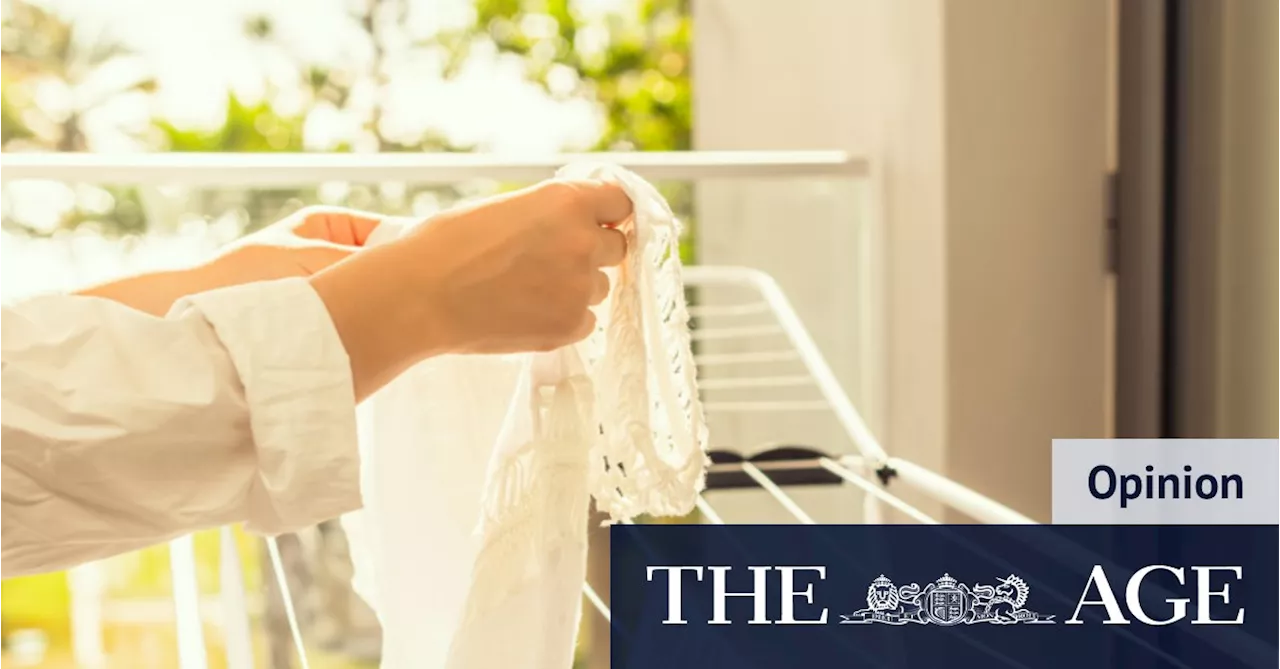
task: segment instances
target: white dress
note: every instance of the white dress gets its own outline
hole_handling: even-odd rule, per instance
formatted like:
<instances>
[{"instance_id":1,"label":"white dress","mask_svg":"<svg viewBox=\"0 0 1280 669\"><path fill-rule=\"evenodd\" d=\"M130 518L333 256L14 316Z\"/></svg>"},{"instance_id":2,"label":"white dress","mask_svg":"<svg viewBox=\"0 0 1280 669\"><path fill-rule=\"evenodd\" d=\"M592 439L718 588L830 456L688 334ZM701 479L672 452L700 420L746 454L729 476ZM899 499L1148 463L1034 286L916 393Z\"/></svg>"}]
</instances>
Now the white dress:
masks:
<instances>
[{"instance_id":1,"label":"white dress","mask_svg":"<svg viewBox=\"0 0 1280 669\"><path fill-rule=\"evenodd\" d=\"M351 542L356 588L378 614L384 629L383 669L446 667L450 669L569 669L581 612L589 499L615 522L641 515L684 515L691 512L704 481L706 433L696 388L678 251L679 224L656 189L632 173L610 165L577 164L561 170L561 177L607 179L620 184L633 200L636 215L620 228L628 235L628 257L612 275L611 297L597 310L598 331L582 343L549 353L514 356L449 356L426 362L387 387L361 409L361 456L365 509L342 518Z\"/></svg>"}]
</instances>

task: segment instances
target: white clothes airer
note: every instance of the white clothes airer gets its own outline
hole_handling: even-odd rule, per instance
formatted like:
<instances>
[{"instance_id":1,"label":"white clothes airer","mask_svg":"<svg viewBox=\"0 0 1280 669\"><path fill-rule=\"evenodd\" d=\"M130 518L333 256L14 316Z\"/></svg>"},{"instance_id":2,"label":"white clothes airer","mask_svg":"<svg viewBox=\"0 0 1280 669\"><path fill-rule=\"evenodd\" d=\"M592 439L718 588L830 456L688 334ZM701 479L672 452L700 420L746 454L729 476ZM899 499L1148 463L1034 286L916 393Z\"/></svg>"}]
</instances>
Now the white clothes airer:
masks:
<instances>
[{"instance_id":1,"label":"white clothes airer","mask_svg":"<svg viewBox=\"0 0 1280 669\"><path fill-rule=\"evenodd\" d=\"M574 164L559 171L558 177L609 180L619 184L633 200L635 215L619 228L629 237L624 265L609 271L612 284L609 299L597 309L598 330L585 341L550 353L513 356L446 356L415 367L361 407L361 453L365 509L343 518L355 568L354 587L377 613L383 627L383 668L512 669L567 669L572 665L585 573L588 501L618 522L640 515L685 515L694 509L706 472L706 431L696 386L678 247L679 223L657 189L631 172L612 165ZM396 236L400 230L389 224L370 243Z\"/></svg>"}]
</instances>

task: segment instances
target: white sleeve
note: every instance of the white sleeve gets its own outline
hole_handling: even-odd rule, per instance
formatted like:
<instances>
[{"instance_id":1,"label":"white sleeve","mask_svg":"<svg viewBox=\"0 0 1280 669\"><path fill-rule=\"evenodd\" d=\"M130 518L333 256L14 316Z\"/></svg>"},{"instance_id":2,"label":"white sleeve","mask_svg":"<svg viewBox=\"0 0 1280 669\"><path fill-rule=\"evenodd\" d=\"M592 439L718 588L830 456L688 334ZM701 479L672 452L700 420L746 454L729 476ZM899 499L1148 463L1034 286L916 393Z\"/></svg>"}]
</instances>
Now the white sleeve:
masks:
<instances>
[{"instance_id":1,"label":"white sleeve","mask_svg":"<svg viewBox=\"0 0 1280 669\"><path fill-rule=\"evenodd\" d=\"M64 568L161 542L198 529L238 522L264 534L291 531L358 509L361 503L353 389L347 356L324 304L304 279L287 279L217 290L184 299L163 320L104 299L76 296L44 296L4 309L2 381L3 523L3 577Z\"/></svg>"}]
</instances>

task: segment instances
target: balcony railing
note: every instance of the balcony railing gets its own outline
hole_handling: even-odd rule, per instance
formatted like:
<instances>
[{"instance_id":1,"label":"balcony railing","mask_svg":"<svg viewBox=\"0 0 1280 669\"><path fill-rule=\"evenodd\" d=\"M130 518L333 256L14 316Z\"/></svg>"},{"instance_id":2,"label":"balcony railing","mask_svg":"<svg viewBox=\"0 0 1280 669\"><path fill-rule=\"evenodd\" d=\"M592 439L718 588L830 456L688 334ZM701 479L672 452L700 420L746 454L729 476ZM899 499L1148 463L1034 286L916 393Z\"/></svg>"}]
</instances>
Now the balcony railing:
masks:
<instances>
[{"instance_id":1,"label":"balcony railing","mask_svg":"<svg viewBox=\"0 0 1280 669\"><path fill-rule=\"evenodd\" d=\"M36 179L97 183L115 183L234 187L292 186L330 181L371 183L397 181L431 184L452 183L475 179L511 181L536 181L550 177L558 167L583 159L622 165L651 180L691 181L713 179L830 177L839 178L867 177L869 161L840 151L694 151L690 152L634 152L567 154L531 157L454 153L395 153L373 154L299 153L154 153L142 154L14 153L0 155L0 181Z\"/></svg>"}]
</instances>

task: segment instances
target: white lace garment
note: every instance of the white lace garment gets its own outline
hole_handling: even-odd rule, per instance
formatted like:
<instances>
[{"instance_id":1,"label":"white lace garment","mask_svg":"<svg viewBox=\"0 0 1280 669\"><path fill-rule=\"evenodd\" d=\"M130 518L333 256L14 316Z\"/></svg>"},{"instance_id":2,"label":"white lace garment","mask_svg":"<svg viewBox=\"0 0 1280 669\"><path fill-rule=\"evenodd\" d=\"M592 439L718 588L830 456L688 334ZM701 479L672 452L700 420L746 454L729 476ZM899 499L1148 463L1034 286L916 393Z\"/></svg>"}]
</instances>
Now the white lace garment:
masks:
<instances>
[{"instance_id":1,"label":"white lace garment","mask_svg":"<svg viewBox=\"0 0 1280 669\"><path fill-rule=\"evenodd\" d=\"M620 184L634 202L635 215L619 228L629 237L624 265L610 272L610 298L597 309L598 330L584 342L549 353L514 356L448 356L424 362L362 406L361 461L365 509L342 519L350 539L356 589L377 613L384 629L382 668L513 669L570 669L581 610L587 544L587 512L590 499L615 522L640 515L677 516L691 512L704 481L706 432L697 393L678 249L679 224L657 189L627 170L609 165L575 164L560 170L559 177L603 179Z\"/></svg>"}]
</instances>

